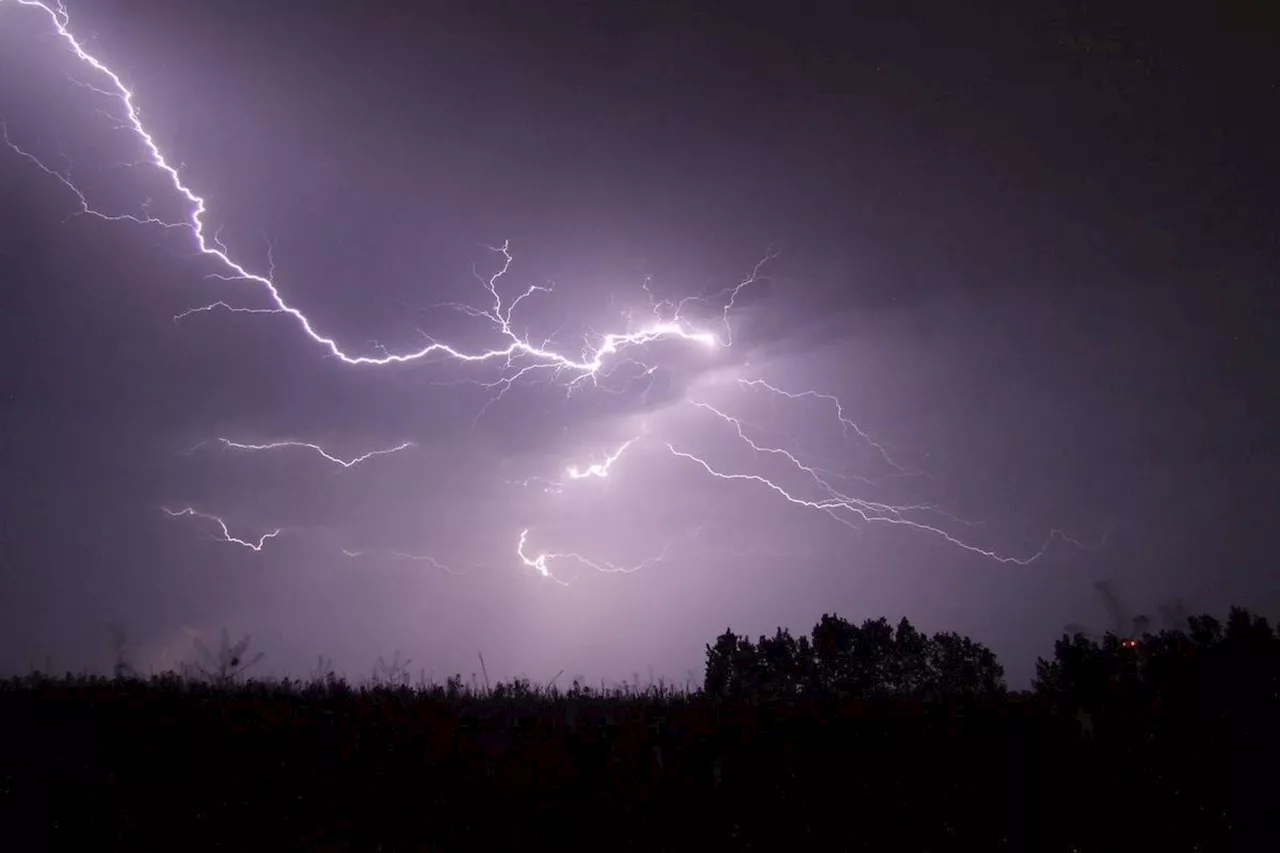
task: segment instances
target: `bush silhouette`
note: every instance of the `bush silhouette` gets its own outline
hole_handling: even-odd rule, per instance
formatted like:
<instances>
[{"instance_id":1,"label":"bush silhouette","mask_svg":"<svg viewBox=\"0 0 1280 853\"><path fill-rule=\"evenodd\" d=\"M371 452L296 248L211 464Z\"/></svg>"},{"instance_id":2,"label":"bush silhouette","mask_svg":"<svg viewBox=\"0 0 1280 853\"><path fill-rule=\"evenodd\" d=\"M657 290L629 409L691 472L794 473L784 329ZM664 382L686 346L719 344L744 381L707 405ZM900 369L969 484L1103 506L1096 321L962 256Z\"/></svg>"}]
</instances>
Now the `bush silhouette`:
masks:
<instances>
[{"instance_id":1,"label":"bush silhouette","mask_svg":"<svg viewBox=\"0 0 1280 853\"><path fill-rule=\"evenodd\" d=\"M880 850L886 837L902 850L1239 850L1272 824L1270 788L1259 783L1277 756L1278 637L1264 619L1233 609L1225 621L1195 616L1185 632L1165 630L1127 646L1120 638L1063 637L1038 665L1033 691L1007 692L995 655L972 639L944 632L928 638L908 623L822 616L808 637L781 630L752 642L728 629L709 646L702 690L677 690L657 682L600 690L575 679L567 689L520 679L477 687L455 674L443 684L407 684L407 658L380 659L368 683L348 683L321 657L312 680L247 679L249 637L201 655L201 669L142 678L33 674L0 682L0 836L7 850L105 845L122 849L474 850L550 844L630 850L796 848Z\"/></svg>"}]
</instances>

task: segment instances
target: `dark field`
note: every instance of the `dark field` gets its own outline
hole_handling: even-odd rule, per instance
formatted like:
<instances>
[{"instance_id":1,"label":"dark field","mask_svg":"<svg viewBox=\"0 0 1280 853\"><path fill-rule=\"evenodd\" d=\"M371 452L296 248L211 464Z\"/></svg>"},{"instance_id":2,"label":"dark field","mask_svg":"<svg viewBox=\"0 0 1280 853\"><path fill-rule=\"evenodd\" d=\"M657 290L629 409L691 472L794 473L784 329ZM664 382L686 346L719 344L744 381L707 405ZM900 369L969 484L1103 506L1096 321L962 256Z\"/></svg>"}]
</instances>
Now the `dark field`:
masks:
<instances>
[{"instance_id":1,"label":"dark field","mask_svg":"<svg viewBox=\"0 0 1280 853\"><path fill-rule=\"evenodd\" d=\"M615 850L744 849L1107 851L1239 850L1267 829L1276 773L1275 703L1244 710L1118 700L1091 709L1092 737L1062 701L1024 694L978 702L734 699L664 693L525 692L504 687L480 696L435 689L349 689L344 683L253 683L224 687L173 677L148 681L36 677L8 681L0 692L0 846L7 850L45 849L494 850L534 844Z\"/></svg>"}]
</instances>

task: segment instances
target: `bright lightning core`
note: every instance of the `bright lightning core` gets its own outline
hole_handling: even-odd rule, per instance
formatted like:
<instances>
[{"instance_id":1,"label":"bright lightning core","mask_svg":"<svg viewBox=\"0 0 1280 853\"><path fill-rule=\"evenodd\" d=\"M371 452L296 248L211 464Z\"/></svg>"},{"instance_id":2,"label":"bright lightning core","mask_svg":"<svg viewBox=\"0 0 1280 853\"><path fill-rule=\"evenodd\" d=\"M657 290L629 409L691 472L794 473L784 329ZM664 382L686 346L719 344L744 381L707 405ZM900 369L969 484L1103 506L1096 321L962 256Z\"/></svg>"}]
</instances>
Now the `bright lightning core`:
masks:
<instances>
[{"instance_id":1,"label":"bright lightning core","mask_svg":"<svg viewBox=\"0 0 1280 853\"><path fill-rule=\"evenodd\" d=\"M579 356L569 356L535 344L512 330L512 314L523 300L550 287L533 285L505 304L496 283L507 272L512 261L507 245L492 248L505 258L500 270L482 283L492 298L491 307L455 306L474 316L489 320L505 342L499 347L470 353L434 340L415 350L378 356L349 354L335 339L320 333L302 311L286 302L270 275L254 273L232 257L226 246L208 231L204 219L208 202L184 183L178 170L168 161L141 120L134 95L117 74L85 50L81 42L69 31L70 17L62 4L51 6L37 0L15 0L20 4L46 13L57 34L78 59L100 74L107 89L93 89L117 101L123 112L123 125L133 132L146 150L148 162L166 176L174 191L189 204L189 215L184 221L167 221L150 216L110 215L98 211L68 177L51 168L4 135L9 147L55 178L77 197L82 213L110 221L123 221L185 229L191 234L200 253L218 261L225 270L219 277L259 284L274 307L270 309L236 309L285 314L294 320L301 331L343 363L381 365L416 361L435 354L466 362L497 362L517 372L508 381L540 368L568 374L576 380L596 375L609 358L625 349L665 338L679 338L715 348L721 342L712 332L694 327L679 316L679 305L674 318L664 321L655 316L655 320L629 332L610 332L584 348ZM740 290L754 281L754 275L728 291L727 313ZM222 300L192 311L207 311L228 305Z\"/></svg>"},{"instance_id":2,"label":"bright lightning core","mask_svg":"<svg viewBox=\"0 0 1280 853\"><path fill-rule=\"evenodd\" d=\"M439 359L498 367L499 379L480 385L497 390L485 410L517 382L538 373L571 389L587 381L593 384L619 363L638 362L631 354L658 340L675 340L709 349L733 345L728 316L742 290L757 282L768 256L737 284L711 296L689 297L678 302L650 299L652 316L623 330L611 331L586 339L576 354L553 348L549 340L536 343L517 330L513 316L523 301L551 290L551 285L533 285L510 297L499 287L513 260L506 243L492 248L503 260L496 274L476 279L487 294L486 305L452 304L453 308L488 323L497 343L489 349L469 350L424 334L425 344L403 352L355 353L318 329L301 309L286 301L277 286L272 266L265 273L252 271L207 229L207 200L186 185L178 168L166 157L143 122L133 92L115 72L86 50L83 42L72 33L70 18L64 6L33 0L0 0L0 4L17 5L44 16L60 44L96 78L84 86L111 103L119 128L133 135L144 154L139 164L155 169L185 206L186 217L172 220L144 214L111 214L98 210L68 175L53 168L11 139L6 126L2 137L10 149L58 182L80 204L77 213L114 223L123 222L181 230L189 234L197 251L217 264L216 279L252 283L267 297L270 308L237 307L222 299L184 311L175 320L212 312L280 315L329 355L348 365L381 366ZM938 526L919 520L919 513L934 511L931 507L889 505L854 497L834 487L819 468L780 448L763 445L747 436L743 421L705 403L692 405L726 423L755 458L764 455L783 459L801 481L818 489L821 497L807 498L756 471L725 472L668 441L661 442L673 456L695 463L713 478L771 490L791 506L822 512L843 523L874 522L894 524L941 537L956 546L1004 562L1027 563L1038 558L1044 549L1024 558L1006 557L964 542ZM345 459L317 445L296 440L251 444L219 438L225 448L241 451L305 450L343 468L352 468L374 457L401 452L412 446L410 442ZM810 390L787 392L759 380L742 380L745 387L762 388L794 402L807 397L831 403L846 438L852 428L862 440L870 441L845 414L837 398ZM619 570L610 564L595 563L573 553L527 556L527 529L520 534L516 554L522 563L551 578L547 561L572 559L602 571ZM604 458L585 467L569 466L562 474L570 480L609 477L611 467L638 438L632 438ZM692 301L712 305L718 300L719 323L715 332L690 319L684 311ZM278 529L253 542L232 537L220 518L187 508L169 515L190 515L218 522L225 540L259 551ZM872 443L890 465L894 465L882 446Z\"/></svg>"},{"instance_id":3,"label":"bright lightning core","mask_svg":"<svg viewBox=\"0 0 1280 853\"><path fill-rule=\"evenodd\" d=\"M609 470L628 448L640 439L636 437L627 441L606 457L602 463L594 463L583 469L579 469L576 465L569 466L565 472L567 477L572 480L584 479L593 477L600 478L605 478L609 476Z\"/></svg>"}]
</instances>

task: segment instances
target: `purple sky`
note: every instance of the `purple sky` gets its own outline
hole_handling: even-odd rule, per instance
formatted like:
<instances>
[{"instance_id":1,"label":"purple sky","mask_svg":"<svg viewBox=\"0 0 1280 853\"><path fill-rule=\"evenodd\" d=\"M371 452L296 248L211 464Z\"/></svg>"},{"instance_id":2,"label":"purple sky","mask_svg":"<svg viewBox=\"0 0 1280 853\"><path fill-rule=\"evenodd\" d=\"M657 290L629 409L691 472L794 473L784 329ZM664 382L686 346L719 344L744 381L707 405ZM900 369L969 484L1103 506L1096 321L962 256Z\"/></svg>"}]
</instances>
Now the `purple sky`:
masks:
<instances>
[{"instance_id":1,"label":"purple sky","mask_svg":"<svg viewBox=\"0 0 1280 853\"><path fill-rule=\"evenodd\" d=\"M1276 307L1278 134L1266 124L1280 97L1263 72L1275 34L1252 21L1058 11L992 14L860 5L857 18L829 3L765 13L710 4L311 4L100 2L69 5L69 31L132 90L144 128L207 209L204 232L351 357L413 352L434 341L471 355L524 342L539 350L516 361L461 362L444 352L400 364L347 364L308 335L295 316L198 307L273 308L262 282L231 279L190 230L81 216L73 185L99 213L186 222L193 209L154 165L110 79L77 58L41 8L0 0L0 115L13 148L0 154L0 671L109 666L108 623L125 624L144 667L190 657L190 633L253 632L271 671L305 673L321 653L357 678L398 648L431 676L476 672L481 651L492 676L701 679L703 645L721 631L808 630L821 613L910 619L929 630L960 630L995 648L1019 684L1065 623L1108 624L1091 582L1110 577L1136 611L1182 596L1201 610L1238 602L1272 613L1280 602L1267 537L1280 504L1271 326ZM758 447L785 448L841 494L907 524L860 523L853 513L799 506L757 479L722 480L704 470L766 478L802 501L834 499L780 453L754 452L716 411L737 418ZM606 333L635 334L655 322L653 303L701 295L681 309L675 333L604 356L598 370L548 368L557 358L588 361ZM548 281L510 315L510 331L441 302L494 308L482 282L502 269L504 242L512 263L493 286L505 303ZM343 460L410 441L414 446L345 468L306 448L236 449L219 443L308 442ZM827 395L898 464L840 422L830 398L785 398L746 379ZM516 553L524 529L527 557L574 551L598 565L551 557L548 578ZM634 439L603 478L566 479ZM261 550L217 540L218 523L169 508L217 516ZM529 367L499 400L489 384Z\"/></svg>"}]
</instances>

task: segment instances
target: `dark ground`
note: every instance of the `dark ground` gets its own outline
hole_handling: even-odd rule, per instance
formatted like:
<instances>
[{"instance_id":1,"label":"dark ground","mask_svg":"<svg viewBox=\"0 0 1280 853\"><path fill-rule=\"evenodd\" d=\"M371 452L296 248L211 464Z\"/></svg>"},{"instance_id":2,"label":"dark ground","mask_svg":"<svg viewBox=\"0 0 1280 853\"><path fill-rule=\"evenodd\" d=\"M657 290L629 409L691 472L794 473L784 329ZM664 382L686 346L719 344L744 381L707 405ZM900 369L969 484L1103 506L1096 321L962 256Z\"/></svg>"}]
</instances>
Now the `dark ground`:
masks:
<instances>
[{"instance_id":1,"label":"dark ground","mask_svg":"<svg viewBox=\"0 0 1280 853\"><path fill-rule=\"evenodd\" d=\"M1092 737L1063 702L1022 693L980 703L808 701L722 702L696 694L495 691L481 697L442 688L354 690L339 682L300 685L255 683L224 689L175 677L144 681L34 677L7 682L0 692L0 846L8 850L67 849L494 850L534 844L619 850L746 849L1108 851L1241 850L1265 828L1275 767L1274 707L1221 713L1206 705L1116 701L1091 709Z\"/></svg>"}]
</instances>

